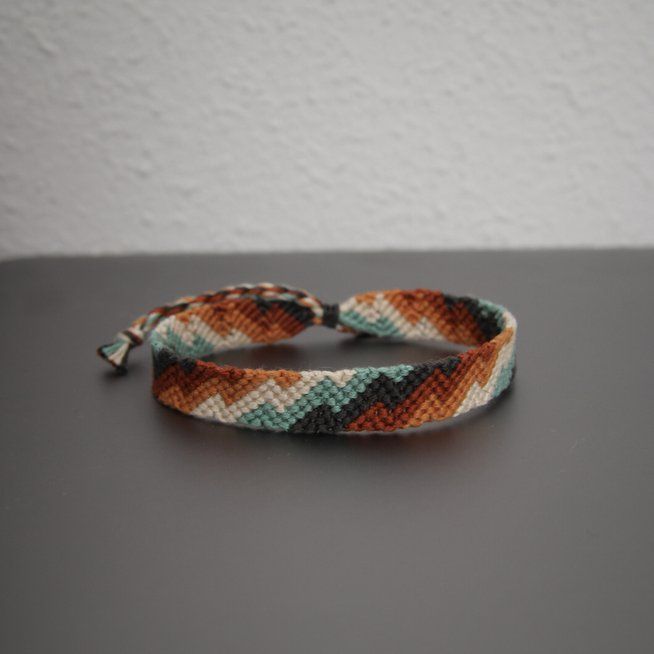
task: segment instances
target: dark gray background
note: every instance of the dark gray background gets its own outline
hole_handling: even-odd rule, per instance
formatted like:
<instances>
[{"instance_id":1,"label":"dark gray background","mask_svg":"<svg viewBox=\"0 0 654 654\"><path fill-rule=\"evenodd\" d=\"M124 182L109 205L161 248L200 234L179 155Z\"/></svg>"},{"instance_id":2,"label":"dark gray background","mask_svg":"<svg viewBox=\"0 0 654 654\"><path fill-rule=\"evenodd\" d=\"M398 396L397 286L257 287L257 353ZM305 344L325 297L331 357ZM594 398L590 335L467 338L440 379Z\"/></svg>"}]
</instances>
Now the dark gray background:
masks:
<instances>
[{"instance_id":1,"label":"dark gray background","mask_svg":"<svg viewBox=\"0 0 654 654\"><path fill-rule=\"evenodd\" d=\"M27 260L0 265L2 372L0 384L1 546L1 650L11 652L651 652L654 642L654 587L652 350L654 255L651 251L557 252L200 256ZM507 305L518 318L518 370L513 389L491 407L450 423L392 435L354 436L270 435L204 423L160 407L149 394L149 352L134 350L130 375L116 378L93 351L144 311L177 297L244 281L268 281L304 286L330 302L370 289L423 286L482 296ZM421 360L443 349L352 339L318 327L287 344L225 355L222 360L251 365L302 367L342 367Z\"/></svg>"}]
</instances>

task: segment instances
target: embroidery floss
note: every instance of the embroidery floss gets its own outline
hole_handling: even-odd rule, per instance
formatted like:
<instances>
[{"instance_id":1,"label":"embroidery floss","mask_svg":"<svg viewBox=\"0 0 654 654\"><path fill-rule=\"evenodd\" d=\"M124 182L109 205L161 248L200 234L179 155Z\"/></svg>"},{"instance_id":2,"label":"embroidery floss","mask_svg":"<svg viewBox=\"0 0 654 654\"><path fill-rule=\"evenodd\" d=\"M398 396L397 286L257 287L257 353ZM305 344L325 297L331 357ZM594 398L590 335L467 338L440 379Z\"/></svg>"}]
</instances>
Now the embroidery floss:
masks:
<instances>
[{"instance_id":1,"label":"embroidery floss","mask_svg":"<svg viewBox=\"0 0 654 654\"><path fill-rule=\"evenodd\" d=\"M391 431L457 416L491 401L510 385L515 369L516 320L506 308L478 298L455 296L427 289L378 291L358 294L338 305L326 304L307 291L270 283L244 284L192 297L185 297L141 316L109 344L98 348L98 354L120 371L126 372L128 353L149 336L153 358L153 395L163 404L190 415L217 422L273 431L311 432ZM295 371L289 370L244 369L201 360L219 351L252 343L269 344L294 336L311 325L324 325L345 333L408 339L429 339L473 346L463 353L422 363L348 369Z\"/></svg>"}]
</instances>

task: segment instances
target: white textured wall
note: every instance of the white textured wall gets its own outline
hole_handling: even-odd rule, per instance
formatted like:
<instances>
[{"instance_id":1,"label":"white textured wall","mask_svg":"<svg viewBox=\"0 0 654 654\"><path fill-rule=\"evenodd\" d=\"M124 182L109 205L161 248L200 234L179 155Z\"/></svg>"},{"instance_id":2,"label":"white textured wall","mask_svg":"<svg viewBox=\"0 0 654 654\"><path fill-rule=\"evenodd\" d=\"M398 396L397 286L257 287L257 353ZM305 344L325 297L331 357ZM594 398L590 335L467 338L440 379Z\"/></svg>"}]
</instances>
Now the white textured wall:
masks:
<instances>
[{"instance_id":1,"label":"white textured wall","mask_svg":"<svg viewBox=\"0 0 654 654\"><path fill-rule=\"evenodd\" d=\"M0 257L52 253L194 250L492 247L654 244L654 2L650 0L456 0L251 1L247 0L1 0L0 5Z\"/></svg>"}]
</instances>

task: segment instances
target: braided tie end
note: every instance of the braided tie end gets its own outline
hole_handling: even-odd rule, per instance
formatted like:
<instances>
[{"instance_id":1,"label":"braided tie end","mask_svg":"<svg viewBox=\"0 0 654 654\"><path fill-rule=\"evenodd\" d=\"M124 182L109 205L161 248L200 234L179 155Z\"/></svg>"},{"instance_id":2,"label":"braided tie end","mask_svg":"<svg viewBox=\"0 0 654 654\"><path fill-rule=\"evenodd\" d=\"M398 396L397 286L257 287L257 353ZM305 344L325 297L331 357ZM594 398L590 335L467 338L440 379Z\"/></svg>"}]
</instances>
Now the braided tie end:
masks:
<instances>
[{"instance_id":1,"label":"braided tie end","mask_svg":"<svg viewBox=\"0 0 654 654\"><path fill-rule=\"evenodd\" d=\"M115 342L101 346L97 350L98 355L105 360L115 368L117 372L124 374L128 371L126 365L129 352L131 348L128 343L116 341Z\"/></svg>"},{"instance_id":2,"label":"braided tie end","mask_svg":"<svg viewBox=\"0 0 654 654\"><path fill-rule=\"evenodd\" d=\"M100 346L97 350L97 354L104 359L116 369L119 373L124 374L127 372L127 362L129 353L133 347L139 346L142 342L142 338L131 331L126 330L118 334L113 342Z\"/></svg>"}]
</instances>

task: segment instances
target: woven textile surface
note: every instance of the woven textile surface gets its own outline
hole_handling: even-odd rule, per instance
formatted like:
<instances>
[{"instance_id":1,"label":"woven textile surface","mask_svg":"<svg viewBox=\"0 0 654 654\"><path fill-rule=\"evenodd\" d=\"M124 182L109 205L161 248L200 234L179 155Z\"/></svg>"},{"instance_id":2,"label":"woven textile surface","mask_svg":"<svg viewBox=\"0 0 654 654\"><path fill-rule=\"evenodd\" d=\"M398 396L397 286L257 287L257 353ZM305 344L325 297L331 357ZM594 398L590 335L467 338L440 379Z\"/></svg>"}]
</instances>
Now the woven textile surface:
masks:
<instances>
[{"instance_id":1,"label":"woven textile surface","mask_svg":"<svg viewBox=\"0 0 654 654\"><path fill-rule=\"evenodd\" d=\"M264 430L302 432L391 431L457 416L491 401L510 385L515 371L516 320L506 308L484 300L426 289L377 291L358 294L338 305L326 304L307 291L269 283L244 284L193 297L185 297L142 316L127 329L119 333L114 342L97 349L100 355L121 371L125 371L128 352L149 336L153 358L153 394L162 404L199 418ZM405 339L429 339L470 346L466 352L422 363L334 370L286 370L244 369L203 360L221 351L250 344L271 344L296 335L311 325L323 325L348 334Z\"/></svg>"}]
</instances>

